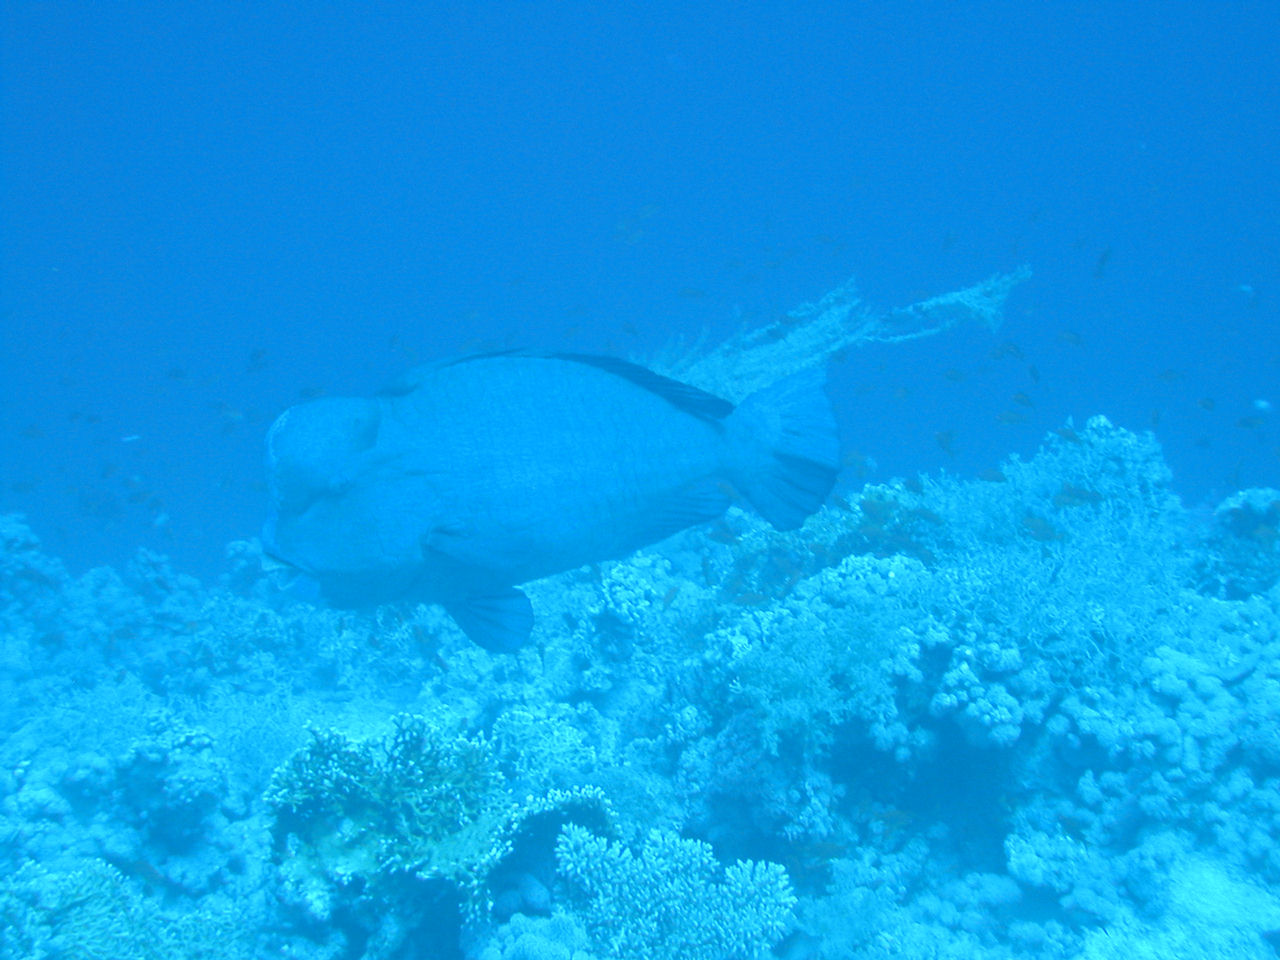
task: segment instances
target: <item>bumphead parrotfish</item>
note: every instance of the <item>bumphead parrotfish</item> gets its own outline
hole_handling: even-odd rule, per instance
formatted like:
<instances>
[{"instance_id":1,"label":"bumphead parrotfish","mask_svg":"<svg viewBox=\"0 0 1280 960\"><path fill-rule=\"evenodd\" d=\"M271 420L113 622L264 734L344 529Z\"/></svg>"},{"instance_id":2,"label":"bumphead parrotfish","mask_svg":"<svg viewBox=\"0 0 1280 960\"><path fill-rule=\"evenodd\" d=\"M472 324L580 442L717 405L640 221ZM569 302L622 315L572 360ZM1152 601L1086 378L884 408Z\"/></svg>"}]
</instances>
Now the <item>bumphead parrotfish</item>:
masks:
<instances>
[{"instance_id":1,"label":"bumphead parrotfish","mask_svg":"<svg viewBox=\"0 0 1280 960\"><path fill-rule=\"evenodd\" d=\"M478 356L419 368L373 398L324 398L293 406L268 431L266 461L272 511L263 531L264 552L315 579L328 602L346 608L401 601L441 603L471 640L493 651L512 651L529 638L533 620L530 602L517 585L588 563L619 557L725 512L736 490L777 529L794 529L819 508L834 483L838 465L836 426L819 368L795 374L751 395L738 405L623 360L588 355L507 353Z\"/></svg>"}]
</instances>

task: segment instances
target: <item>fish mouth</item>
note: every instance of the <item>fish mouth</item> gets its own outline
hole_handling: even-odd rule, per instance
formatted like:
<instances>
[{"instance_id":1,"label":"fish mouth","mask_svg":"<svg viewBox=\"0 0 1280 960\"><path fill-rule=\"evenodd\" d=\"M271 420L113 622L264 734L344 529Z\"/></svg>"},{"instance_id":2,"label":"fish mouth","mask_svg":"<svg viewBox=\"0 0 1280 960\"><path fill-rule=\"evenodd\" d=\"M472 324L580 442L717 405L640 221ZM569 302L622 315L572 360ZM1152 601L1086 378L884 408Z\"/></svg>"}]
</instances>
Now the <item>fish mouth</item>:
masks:
<instances>
[{"instance_id":1,"label":"fish mouth","mask_svg":"<svg viewBox=\"0 0 1280 960\"><path fill-rule=\"evenodd\" d=\"M273 514L266 519L260 535L261 548L264 555L279 562L286 562L279 555L276 537L277 517Z\"/></svg>"},{"instance_id":2,"label":"fish mouth","mask_svg":"<svg viewBox=\"0 0 1280 960\"><path fill-rule=\"evenodd\" d=\"M260 564L264 578L271 587L279 592L317 603L321 601L319 582L311 571L280 553L275 537L275 518L271 517L264 526L261 538L261 549Z\"/></svg>"}]
</instances>

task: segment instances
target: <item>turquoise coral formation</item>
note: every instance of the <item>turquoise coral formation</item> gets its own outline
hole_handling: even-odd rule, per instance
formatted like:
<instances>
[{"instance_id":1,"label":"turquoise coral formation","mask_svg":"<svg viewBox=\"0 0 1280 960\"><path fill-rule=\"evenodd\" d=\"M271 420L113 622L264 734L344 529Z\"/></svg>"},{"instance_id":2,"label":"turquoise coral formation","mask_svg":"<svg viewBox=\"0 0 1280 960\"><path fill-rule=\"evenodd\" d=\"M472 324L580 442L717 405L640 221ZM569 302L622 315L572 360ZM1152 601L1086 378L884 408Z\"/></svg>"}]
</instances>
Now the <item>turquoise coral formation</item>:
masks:
<instances>
[{"instance_id":1,"label":"turquoise coral formation","mask_svg":"<svg viewBox=\"0 0 1280 960\"><path fill-rule=\"evenodd\" d=\"M740 861L722 869L708 844L658 830L651 830L637 851L572 824L565 827L556 846L557 858L599 956L628 960L753 960L766 954L788 928L795 899L785 870L775 863Z\"/></svg>"},{"instance_id":2,"label":"turquoise coral formation","mask_svg":"<svg viewBox=\"0 0 1280 960\"><path fill-rule=\"evenodd\" d=\"M124 569L69 573L18 518L0 522L0 839L2 956L281 956L321 960L446 957L491 960L786 956L808 960L902 956L1027 958L1132 956L1143 936L1171 955L1267 958L1280 922L1280 612L1273 490L1238 491L1211 512L1183 508L1155 440L1097 417L1050 432L1033 457L1013 457L979 480L941 474L867 486L831 503L796 532L778 533L741 510L621 561L580 569L529 586L541 625L531 648L497 657L468 644L440 612L426 606L346 613L314 608L273 585L253 544L236 545L227 582L207 589L145 552ZM1204 935L1186 955L1192 924ZM836 306L856 320L855 299Z\"/></svg>"}]
</instances>

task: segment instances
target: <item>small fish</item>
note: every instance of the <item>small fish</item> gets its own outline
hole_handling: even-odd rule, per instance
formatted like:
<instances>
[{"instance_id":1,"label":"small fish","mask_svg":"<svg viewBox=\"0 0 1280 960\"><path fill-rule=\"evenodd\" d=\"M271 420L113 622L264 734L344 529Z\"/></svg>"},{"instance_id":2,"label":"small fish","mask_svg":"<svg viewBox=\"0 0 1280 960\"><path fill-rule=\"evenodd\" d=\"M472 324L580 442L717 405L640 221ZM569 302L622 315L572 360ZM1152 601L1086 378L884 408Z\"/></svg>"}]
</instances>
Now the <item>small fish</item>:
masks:
<instances>
[{"instance_id":1,"label":"small fish","mask_svg":"<svg viewBox=\"0 0 1280 960\"><path fill-rule=\"evenodd\" d=\"M1099 254L1095 262L1093 274L1094 278L1101 279L1105 277L1112 255L1112 249L1108 244Z\"/></svg>"},{"instance_id":2,"label":"small fish","mask_svg":"<svg viewBox=\"0 0 1280 960\"><path fill-rule=\"evenodd\" d=\"M1053 500L1054 505L1061 508L1074 507L1086 505L1095 505L1103 501L1102 495L1094 491L1064 482L1058 493L1054 495Z\"/></svg>"},{"instance_id":3,"label":"small fish","mask_svg":"<svg viewBox=\"0 0 1280 960\"><path fill-rule=\"evenodd\" d=\"M1046 520L1033 514L1028 513L1022 519L1021 524L1024 532L1036 540L1043 542L1055 541L1063 538L1063 534L1055 527Z\"/></svg>"},{"instance_id":4,"label":"small fish","mask_svg":"<svg viewBox=\"0 0 1280 960\"><path fill-rule=\"evenodd\" d=\"M1010 341L1005 341L992 350L990 356L994 359L1002 359L1006 357L1010 357L1021 360L1025 358L1021 349L1014 343Z\"/></svg>"},{"instance_id":5,"label":"small fish","mask_svg":"<svg viewBox=\"0 0 1280 960\"><path fill-rule=\"evenodd\" d=\"M721 544L728 545L735 545L739 542L739 538L738 534L725 524L721 522L712 526L707 532L708 539Z\"/></svg>"},{"instance_id":6,"label":"small fish","mask_svg":"<svg viewBox=\"0 0 1280 960\"><path fill-rule=\"evenodd\" d=\"M864 497L860 502L859 506L864 517L871 522L882 525L889 520L897 509L897 504L891 501L869 497Z\"/></svg>"}]
</instances>

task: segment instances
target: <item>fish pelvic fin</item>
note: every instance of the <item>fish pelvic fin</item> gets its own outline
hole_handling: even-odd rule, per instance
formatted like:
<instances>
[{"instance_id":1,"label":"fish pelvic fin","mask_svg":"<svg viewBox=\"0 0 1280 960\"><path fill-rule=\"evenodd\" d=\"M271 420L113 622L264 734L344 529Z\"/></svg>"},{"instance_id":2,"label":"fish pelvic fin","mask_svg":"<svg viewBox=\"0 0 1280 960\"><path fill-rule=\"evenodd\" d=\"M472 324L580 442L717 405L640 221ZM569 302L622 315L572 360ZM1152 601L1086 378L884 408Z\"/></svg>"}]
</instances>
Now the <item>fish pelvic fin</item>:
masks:
<instances>
[{"instance_id":1,"label":"fish pelvic fin","mask_svg":"<svg viewBox=\"0 0 1280 960\"><path fill-rule=\"evenodd\" d=\"M825 367L819 366L795 373L745 398L726 422L730 481L768 522L780 531L798 528L810 514L817 512L833 487L839 467L839 444L834 413L825 392Z\"/></svg>"},{"instance_id":2,"label":"fish pelvic fin","mask_svg":"<svg viewBox=\"0 0 1280 960\"><path fill-rule=\"evenodd\" d=\"M496 588L485 593L468 596L462 600L445 604L445 608L469 639L492 653L512 653L521 648L529 639L533 625L533 614L530 602L524 593L514 588Z\"/></svg>"}]
</instances>

